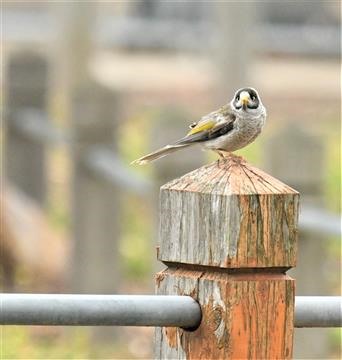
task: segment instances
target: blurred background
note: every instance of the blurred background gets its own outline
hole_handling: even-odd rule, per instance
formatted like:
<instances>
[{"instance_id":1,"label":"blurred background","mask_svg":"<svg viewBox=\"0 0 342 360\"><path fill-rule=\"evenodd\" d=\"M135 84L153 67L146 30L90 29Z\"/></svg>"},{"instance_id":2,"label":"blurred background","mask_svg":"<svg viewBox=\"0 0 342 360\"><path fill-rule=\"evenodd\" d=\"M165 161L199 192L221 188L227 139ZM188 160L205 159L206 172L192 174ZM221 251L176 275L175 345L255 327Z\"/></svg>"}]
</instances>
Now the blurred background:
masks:
<instances>
[{"instance_id":1,"label":"blurred background","mask_svg":"<svg viewBox=\"0 0 342 360\"><path fill-rule=\"evenodd\" d=\"M268 121L261 137L240 152L247 160L300 191L302 196L298 266L291 274L297 279L297 295L340 295L341 272L340 263L340 119L341 104L340 63L340 1L323 1L165 2L143 0L139 1L48 2L8 1L2 2L2 113L4 120L1 130L2 167L1 218L1 279L3 292L49 292L149 294L154 292L154 273L164 267L156 261L155 247L158 235L158 193L160 185L217 157L194 148L177 153L146 167L129 166L132 160L184 135L189 123L229 101L238 87L249 86L257 87L268 112ZM3 359L77 359L152 358L153 328L125 328L3 327L1 348ZM295 329L295 358L326 359L340 358L340 332L332 329Z\"/></svg>"}]
</instances>

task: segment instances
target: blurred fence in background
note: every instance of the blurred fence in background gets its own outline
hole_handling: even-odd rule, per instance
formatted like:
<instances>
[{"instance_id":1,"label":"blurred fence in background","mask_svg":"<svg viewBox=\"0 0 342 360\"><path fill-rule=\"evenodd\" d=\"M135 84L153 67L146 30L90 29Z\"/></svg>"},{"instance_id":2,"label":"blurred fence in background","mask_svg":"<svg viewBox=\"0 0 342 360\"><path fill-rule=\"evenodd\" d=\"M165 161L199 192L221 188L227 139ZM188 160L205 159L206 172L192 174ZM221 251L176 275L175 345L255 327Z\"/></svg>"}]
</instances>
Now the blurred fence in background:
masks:
<instances>
[{"instance_id":1,"label":"blurred fence in background","mask_svg":"<svg viewBox=\"0 0 342 360\"><path fill-rule=\"evenodd\" d=\"M109 4L98 6L94 3L90 4L94 16L97 11L101 14L101 20L95 24L94 33L96 41L108 47L124 47L130 49L144 49L157 50L162 49L201 52L215 43L220 35L217 17L220 11L226 12L227 4L212 4L208 2L194 3L160 3L147 0L133 3ZM323 2L319 1L301 2L290 7L286 2L281 4L269 2L257 3L252 1L245 4L231 2L230 8L247 7L258 14L259 21L253 25L253 32L256 36L255 41L258 51L263 53L267 52L281 54L295 54L321 56L339 56L339 50L336 44L340 38L339 23L339 5L337 1ZM28 43L45 44L51 40L58 29L59 23L50 10L57 4L30 4L31 8L11 6L8 1L4 23L6 37L11 41ZM234 32L234 36L238 37L244 34ZM174 35L176 28L178 37ZM238 17L245 16L241 13ZM41 31L42 25L45 31Z\"/></svg>"},{"instance_id":2,"label":"blurred fence in background","mask_svg":"<svg viewBox=\"0 0 342 360\"><path fill-rule=\"evenodd\" d=\"M115 116L119 106L116 94L95 82L89 84L75 97L72 131L64 132L54 126L47 112L48 74L49 68L48 60L41 55L31 51L17 52L8 62L7 95L6 174L10 183L20 189L44 208L47 188L46 154L47 148L55 143L63 144L69 148L74 170L73 202L75 206L72 217L77 225L75 238L79 238L80 248L75 252L79 255L87 242L92 254L96 250L91 248L91 243L95 246L108 240L108 234L119 234L119 224L115 218L120 208L119 202L120 194L123 190L145 197L149 196L153 184L139 175L135 171L122 161L115 147L116 142L115 135L117 126ZM316 197L322 192L323 182L323 173L317 173L317 168L323 168L324 152L320 140L307 134L295 124L291 124L270 140L265 150L266 166L278 177L284 179L304 195L304 203L301 222L302 228L332 235L340 235L339 221L338 217L320 210L323 202ZM165 165L159 169L162 175L158 182L162 184L173 176L183 173L191 166L202 163L199 157L186 160L187 156L179 160L173 158L165 159ZM168 123L180 116L165 108L165 113L161 115L162 121L155 130L154 139L158 139L152 147L162 146L168 139L160 137ZM167 132L167 137L180 137L186 120L182 119L177 126L180 130L173 135ZM92 283L90 274L87 274L87 286ZM97 258L105 259L105 252ZM95 264L93 269L99 269L99 264ZM185 167L179 166L184 161ZM105 214L109 215L108 219L104 218ZM88 262L83 258L82 264Z\"/></svg>"},{"instance_id":3,"label":"blurred fence in background","mask_svg":"<svg viewBox=\"0 0 342 360\"><path fill-rule=\"evenodd\" d=\"M68 196L71 204L72 237L67 282L70 290L82 293L115 293L120 287L121 269L118 245L122 232L125 195L130 194L138 198L156 214L156 202L151 199L151 190L170 179L200 165L204 158L202 153L186 153L181 158L170 157L157 167L153 179L143 178L124 161L119 149L120 127L125 121L120 108L127 92L109 89L90 74L89 59L100 47L114 50L123 49L132 53L141 51L150 52L162 51L166 53L191 52L210 58L217 72L218 97L231 92L238 86L251 78L251 67L255 54L302 55L333 57L340 54L336 44L340 36L334 5L325 5L321 2L312 2L310 7L300 4L291 10L283 4L258 7L242 5L233 7L190 4L161 4L151 1L142 1L119 9L91 4L83 6L67 4L42 5L39 9L7 6L4 18L4 34L8 43L17 47L5 58L5 75L5 171L7 184L22 191L37 204L45 217L49 186L49 176L47 168L47 152L56 144L65 148L72 167ZM323 139L310 136L308 131L292 124L275 134L265 146L264 156L267 169L273 175L287 182L303 194L303 206L300 218L300 254L305 254L305 261L300 262L298 268L298 294L326 295L330 285L325 273L320 271L312 282L312 264L323 262L322 255L326 250L325 237L341 235L339 216L325 212L321 196L324 185L322 170L325 159ZM183 113L164 106L151 132L149 148L154 148L182 135L186 124L192 121ZM49 109L52 78L66 82L60 90L67 98L70 108L66 128L57 127ZM306 337L309 341L323 347L322 340ZM149 129L140 136L148 138ZM227 17L235 21L226 23ZM56 32L58 41L54 43Z\"/></svg>"},{"instance_id":4,"label":"blurred fence in background","mask_svg":"<svg viewBox=\"0 0 342 360\"><path fill-rule=\"evenodd\" d=\"M120 159L114 148L115 143L115 123L113 119L117 105L114 100L114 93L95 83L81 93L76 101L76 109L74 125L72 131L62 131L53 125L47 111L46 96L48 92L47 83L49 65L47 59L31 51L17 52L9 61L7 81L9 86L7 90L6 130L6 166L5 173L10 184L15 186L39 204L44 212L48 178L46 162L46 153L49 147L58 143L68 146L73 163L73 218L77 227L75 231L75 238L79 248L75 250L76 257L84 255L84 259L79 259L79 267L73 288L78 291L93 291L89 288L94 284L101 286L104 275L112 271L101 272L101 264L113 266L112 261L106 261L107 249L113 247L113 242L120 232L116 216L120 212L119 195L123 189L141 196L148 196L151 186L148 181L138 176L125 164ZM97 256L94 264L89 265L89 259L96 254L98 248L102 248L102 253ZM87 285L83 284L82 278L86 279ZM88 253L84 253L84 248L89 249ZM111 278L111 290L112 292L113 279ZM93 274L100 271L98 276Z\"/></svg>"}]
</instances>

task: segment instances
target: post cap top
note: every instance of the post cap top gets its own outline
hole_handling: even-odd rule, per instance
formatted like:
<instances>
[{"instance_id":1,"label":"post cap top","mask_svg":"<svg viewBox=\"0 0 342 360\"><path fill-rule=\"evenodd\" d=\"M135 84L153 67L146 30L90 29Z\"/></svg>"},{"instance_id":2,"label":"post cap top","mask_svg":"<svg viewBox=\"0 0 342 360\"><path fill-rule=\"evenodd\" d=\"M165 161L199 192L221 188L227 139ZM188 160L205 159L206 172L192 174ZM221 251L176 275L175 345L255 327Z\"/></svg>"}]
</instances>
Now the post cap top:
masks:
<instances>
[{"instance_id":1,"label":"post cap top","mask_svg":"<svg viewBox=\"0 0 342 360\"><path fill-rule=\"evenodd\" d=\"M242 157L230 154L226 159L217 161L199 168L163 185L161 189L176 190L181 191L213 194L228 195L281 194L297 194L298 192L275 178L259 169L254 167L246 162Z\"/></svg>"}]
</instances>

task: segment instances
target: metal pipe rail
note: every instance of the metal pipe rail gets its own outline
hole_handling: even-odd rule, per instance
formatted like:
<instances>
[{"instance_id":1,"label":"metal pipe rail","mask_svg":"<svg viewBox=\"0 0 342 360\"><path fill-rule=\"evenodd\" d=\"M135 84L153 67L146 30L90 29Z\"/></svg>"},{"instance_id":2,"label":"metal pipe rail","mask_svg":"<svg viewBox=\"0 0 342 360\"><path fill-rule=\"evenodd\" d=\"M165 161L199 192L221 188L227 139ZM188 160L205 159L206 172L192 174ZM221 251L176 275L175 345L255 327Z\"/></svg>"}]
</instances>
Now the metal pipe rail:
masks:
<instances>
[{"instance_id":1,"label":"metal pipe rail","mask_svg":"<svg viewBox=\"0 0 342 360\"><path fill-rule=\"evenodd\" d=\"M64 294L60 295L52 294L0 294L0 325L43 325L106 326L174 326L187 328L197 326L201 319L201 311L197 302L192 298L188 296L124 295L82 295Z\"/></svg>"},{"instance_id":2,"label":"metal pipe rail","mask_svg":"<svg viewBox=\"0 0 342 360\"><path fill-rule=\"evenodd\" d=\"M302 327L342 327L342 297L338 296L296 296L295 301L295 327L301 328Z\"/></svg>"},{"instance_id":3,"label":"metal pipe rail","mask_svg":"<svg viewBox=\"0 0 342 360\"><path fill-rule=\"evenodd\" d=\"M199 304L192 298L188 296L152 295L83 295L27 294L0 294L0 325L62 325L85 326L103 325L116 326L174 326L186 328L196 328L201 322L201 310ZM342 327L342 297L302 296L297 296L295 304L295 327Z\"/></svg>"}]
</instances>

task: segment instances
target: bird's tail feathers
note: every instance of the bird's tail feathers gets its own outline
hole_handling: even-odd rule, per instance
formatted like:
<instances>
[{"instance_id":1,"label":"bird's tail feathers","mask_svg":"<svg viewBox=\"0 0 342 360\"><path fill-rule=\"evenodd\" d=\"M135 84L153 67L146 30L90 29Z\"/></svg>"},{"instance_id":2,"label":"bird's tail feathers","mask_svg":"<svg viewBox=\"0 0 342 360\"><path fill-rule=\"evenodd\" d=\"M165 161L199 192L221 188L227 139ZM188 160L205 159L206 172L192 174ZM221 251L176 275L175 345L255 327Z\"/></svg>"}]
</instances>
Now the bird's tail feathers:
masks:
<instances>
[{"instance_id":1,"label":"bird's tail feathers","mask_svg":"<svg viewBox=\"0 0 342 360\"><path fill-rule=\"evenodd\" d=\"M168 145L162 148L157 150L131 162L131 164L145 165L153 161L163 157L182 148L183 148L188 146L192 144L181 144L177 145Z\"/></svg>"}]
</instances>

